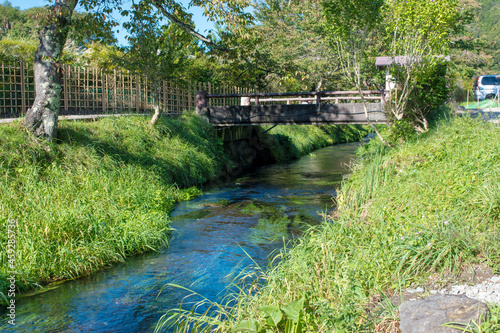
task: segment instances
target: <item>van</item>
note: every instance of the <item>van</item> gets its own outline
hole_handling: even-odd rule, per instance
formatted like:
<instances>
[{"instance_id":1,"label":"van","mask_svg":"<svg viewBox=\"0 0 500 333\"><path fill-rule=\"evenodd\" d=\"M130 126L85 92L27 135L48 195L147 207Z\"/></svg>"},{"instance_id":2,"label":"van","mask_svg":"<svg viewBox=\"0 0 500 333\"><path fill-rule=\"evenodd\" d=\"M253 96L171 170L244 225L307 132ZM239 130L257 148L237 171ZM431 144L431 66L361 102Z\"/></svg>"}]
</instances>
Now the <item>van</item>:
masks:
<instances>
[{"instance_id":1,"label":"van","mask_svg":"<svg viewBox=\"0 0 500 333\"><path fill-rule=\"evenodd\" d=\"M478 100L481 101L485 99L494 98L498 98L500 94L500 75L484 75L478 77L475 81L473 88L473 96L474 100Z\"/></svg>"}]
</instances>

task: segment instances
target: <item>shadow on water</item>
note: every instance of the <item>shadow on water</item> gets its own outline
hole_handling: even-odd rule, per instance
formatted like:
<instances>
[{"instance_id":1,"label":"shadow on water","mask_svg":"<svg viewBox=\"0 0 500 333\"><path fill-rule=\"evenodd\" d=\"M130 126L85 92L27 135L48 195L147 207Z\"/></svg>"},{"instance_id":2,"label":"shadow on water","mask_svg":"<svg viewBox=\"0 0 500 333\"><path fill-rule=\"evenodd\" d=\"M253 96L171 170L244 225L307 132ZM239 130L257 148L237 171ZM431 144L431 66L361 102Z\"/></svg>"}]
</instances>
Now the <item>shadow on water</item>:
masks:
<instances>
[{"instance_id":1,"label":"shadow on water","mask_svg":"<svg viewBox=\"0 0 500 333\"><path fill-rule=\"evenodd\" d=\"M320 223L322 219L318 213L331 208L333 196L347 170L345 166L353 157L358 144L345 144L322 149L291 163L263 167L238 179L234 183L211 189L201 196L191 201L179 204L172 214L172 225L175 230L168 249L160 252L143 254L130 258L125 262L87 277L60 284L56 288L31 296L19 297L16 302L16 327L7 325L7 318L4 311L0 324L1 331L26 332L151 332L159 318L169 309L177 307L188 293L182 289L164 286L169 283L184 286L214 301L220 301L223 296L223 291L244 268L252 264L245 251L261 265L266 266L270 252L283 247L283 241L299 235L304 226Z\"/></svg>"}]
</instances>

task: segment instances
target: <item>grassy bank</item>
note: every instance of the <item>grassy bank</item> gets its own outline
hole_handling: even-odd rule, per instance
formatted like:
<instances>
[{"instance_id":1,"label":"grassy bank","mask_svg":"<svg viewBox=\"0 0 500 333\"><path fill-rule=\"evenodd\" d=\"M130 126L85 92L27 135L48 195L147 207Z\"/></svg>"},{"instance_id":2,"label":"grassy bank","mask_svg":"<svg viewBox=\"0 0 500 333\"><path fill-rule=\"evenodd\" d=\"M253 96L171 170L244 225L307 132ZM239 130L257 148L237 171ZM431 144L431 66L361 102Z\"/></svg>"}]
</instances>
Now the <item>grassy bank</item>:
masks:
<instances>
[{"instance_id":1,"label":"grassy bank","mask_svg":"<svg viewBox=\"0 0 500 333\"><path fill-rule=\"evenodd\" d=\"M196 187L212 178L226 165L222 145L208 124L192 116L162 122L151 130L143 117L108 118L93 122L59 122L58 141L50 143L32 138L17 124L0 126L0 220L4 230L0 235L2 271L0 279L1 291L5 290L6 276L9 272L7 252L7 221L17 220L15 271L17 288L24 290L55 280L72 278L92 272L112 262L121 261L128 255L157 248L168 243L169 225L168 214L176 202L189 199L200 192Z\"/></svg>"},{"instance_id":2,"label":"grassy bank","mask_svg":"<svg viewBox=\"0 0 500 333\"><path fill-rule=\"evenodd\" d=\"M114 262L123 261L127 256L167 245L170 230L168 214L177 202L190 199L200 193L199 187L224 172L228 162L222 143L211 126L193 115L185 115L179 119L162 120L155 128L149 128L144 117L105 118L95 122L79 122L63 121L59 122L58 139L51 143L31 137L17 124L0 125L0 221L4 229L0 234L0 299L5 300L8 273L15 270L17 291L25 291L56 280L70 279L93 272ZM347 127L337 134L332 126L319 128L312 126L284 126L262 135L271 146L275 161L297 157L321 146L348 139L357 139L366 132L360 127ZM9 257L8 239L15 240L16 257Z\"/></svg>"},{"instance_id":3,"label":"grassy bank","mask_svg":"<svg viewBox=\"0 0 500 333\"><path fill-rule=\"evenodd\" d=\"M297 125L289 126L283 125L274 128L265 134L259 136L260 141L265 142L269 147L274 160L278 162L292 160L309 153L316 149L330 145L341 143L359 141L368 134L367 128L359 125L325 125L319 126Z\"/></svg>"},{"instance_id":4,"label":"grassy bank","mask_svg":"<svg viewBox=\"0 0 500 333\"><path fill-rule=\"evenodd\" d=\"M389 332L397 322L397 311L386 298L411 285L424 285L432 283L434 288L459 278L460 274L476 264L490 267L493 271L500 272L500 140L500 129L484 122L467 118L457 118L439 124L436 128L399 147L389 150L375 143L365 150L338 198L340 211L331 214L322 226L313 228L292 247L280 253L281 262L265 271L256 272L256 276L265 282L264 287L240 294L233 306L213 308L212 318L202 316L194 319L188 315L171 317L173 323L178 324L178 331L184 331L189 323L202 324L189 330L193 332L202 331L281 332ZM489 323L499 329L497 306L497 322Z\"/></svg>"}]
</instances>

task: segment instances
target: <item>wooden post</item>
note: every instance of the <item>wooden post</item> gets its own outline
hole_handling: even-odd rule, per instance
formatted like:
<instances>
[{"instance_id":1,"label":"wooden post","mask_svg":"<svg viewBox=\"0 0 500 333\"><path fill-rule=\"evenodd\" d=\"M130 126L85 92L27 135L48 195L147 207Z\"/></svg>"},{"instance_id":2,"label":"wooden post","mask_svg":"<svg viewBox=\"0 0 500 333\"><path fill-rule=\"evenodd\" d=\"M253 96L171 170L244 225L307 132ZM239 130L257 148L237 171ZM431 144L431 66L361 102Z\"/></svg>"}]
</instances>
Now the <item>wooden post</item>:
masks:
<instances>
[{"instance_id":1,"label":"wooden post","mask_svg":"<svg viewBox=\"0 0 500 333\"><path fill-rule=\"evenodd\" d=\"M117 107L117 94L116 79L117 81L116 74L116 69L114 69L113 72L113 112L115 112Z\"/></svg>"},{"instance_id":2,"label":"wooden post","mask_svg":"<svg viewBox=\"0 0 500 333\"><path fill-rule=\"evenodd\" d=\"M140 93L139 80L139 76L137 75L135 76L136 86L136 105L136 110L137 114L139 112L140 104Z\"/></svg>"},{"instance_id":3,"label":"wooden post","mask_svg":"<svg viewBox=\"0 0 500 333\"><path fill-rule=\"evenodd\" d=\"M76 77L75 84L75 99L76 101L75 106L78 111L80 108L81 103L80 102L80 71L79 67L76 67L75 70L75 79Z\"/></svg>"},{"instance_id":4,"label":"wooden post","mask_svg":"<svg viewBox=\"0 0 500 333\"><path fill-rule=\"evenodd\" d=\"M207 122L209 116L207 107L208 103L207 99L207 92L204 90L202 90L197 92L195 97L196 109L196 114L207 119Z\"/></svg>"},{"instance_id":5,"label":"wooden post","mask_svg":"<svg viewBox=\"0 0 500 333\"><path fill-rule=\"evenodd\" d=\"M2 66L1 74L2 82L1 86L3 91L2 95L3 97L3 103L4 107L6 106L6 102L5 99L6 95L5 90L6 85L5 82L5 78L4 65L2 62L1 68ZM4 108L4 112L6 112L6 108ZM0 114L2 113L0 110Z\"/></svg>"},{"instance_id":6,"label":"wooden post","mask_svg":"<svg viewBox=\"0 0 500 333\"><path fill-rule=\"evenodd\" d=\"M128 71L126 76L128 84L128 96L126 106L126 112L132 112L134 104L135 104L135 99L133 99L133 90L134 92L133 85L133 80L131 75ZM125 79L123 79L123 96L125 96Z\"/></svg>"},{"instance_id":7,"label":"wooden post","mask_svg":"<svg viewBox=\"0 0 500 333\"><path fill-rule=\"evenodd\" d=\"M318 114L321 110L321 94L318 92L316 92L316 96L315 96L316 98L317 110Z\"/></svg>"},{"instance_id":8,"label":"wooden post","mask_svg":"<svg viewBox=\"0 0 500 333\"><path fill-rule=\"evenodd\" d=\"M99 109L98 108L98 84L99 78L98 80L97 69L95 68L94 67L92 71L93 79L93 84L92 103L92 108L95 110Z\"/></svg>"},{"instance_id":9,"label":"wooden post","mask_svg":"<svg viewBox=\"0 0 500 333\"><path fill-rule=\"evenodd\" d=\"M384 107L386 103L385 96L385 92L383 89L381 92L381 102Z\"/></svg>"},{"instance_id":10,"label":"wooden post","mask_svg":"<svg viewBox=\"0 0 500 333\"><path fill-rule=\"evenodd\" d=\"M191 82L189 82L188 85L188 95L187 106L188 110L191 110L192 106L191 99L193 87Z\"/></svg>"},{"instance_id":11,"label":"wooden post","mask_svg":"<svg viewBox=\"0 0 500 333\"><path fill-rule=\"evenodd\" d=\"M222 88L223 90L223 94L227 94L228 93L226 84L223 84ZM229 105L228 104L227 101L229 100L227 99L223 99L222 105L225 106Z\"/></svg>"},{"instance_id":12,"label":"wooden post","mask_svg":"<svg viewBox=\"0 0 500 333\"><path fill-rule=\"evenodd\" d=\"M201 109L207 107L208 103L207 102L207 92L203 90L197 92L195 97L196 105L196 111L198 114L200 110L201 112Z\"/></svg>"},{"instance_id":13,"label":"wooden post","mask_svg":"<svg viewBox=\"0 0 500 333\"><path fill-rule=\"evenodd\" d=\"M259 103L259 96L255 96L254 102L255 100L255 105L257 105L258 107Z\"/></svg>"},{"instance_id":14,"label":"wooden post","mask_svg":"<svg viewBox=\"0 0 500 333\"><path fill-rule=\"evenodd\" d=\"M166 83L163 79L162 84L163 101L163 103L162 108L163 112L168 112L166 104Z\"/></svg>"},{"instance_id":15,"label":"wooden post","mask_svg":"<svg viewBox=\"0 0 500 333\"><path fill-rule=\"evenodd\" d=\"M84 103L84 107L86 111L88 108L88 93L89 89L88 80L88 72L87 67L84 67L83 76L84 85L83 83L84 88L83 91Z\"/></svg>"},{"instance_id":16,"label":"wooden post","mask_svg":"<svg viewBox=\"0 0 500 333\"><path fill-rule=\"evenodd\" d=\"M26 111L25 90L25 84L24 67L24 63L21 59L20 64L21 73L20 71L21 86L21 112L25 114L27 110Z\"/></svg>"},{"instance_id":17,"label":"wooden post","mask_svg":"<svg viewBox=\"0 0 500 333\"><path fill-rule=\"evenodd\" d=\"M89 72L87 67L84 67L84 106L85 110L88 110L89 108Z\"/></svg>"},{"instance_id":18,"label":"wooden post","mask_svg":"<svg viewBox=\"0 0 500 333\"><path fill-rule=\"evenodd\" d=\"M64 110L69 110L69 106L68 103L69 99L68 94L68 75L67 71L69 70L69 66L65 65L63 67L63 83L64 101Z\"/></svg>"},{"instance_id":19,"label":"wooden post","mask_svg":"<svg viewBox=\"0 0 500 333\"><path fill-rule=\"evenodd\" d=\"M105 75L101 69L101 88L102 106L102 112L105 113L106 113L106 101L107 103L106 94L106 73Z\"/></svg>"},{"instance_id":20,"label":"wooden post","mask_svg":"<svg viewBox=\"0 0 500 333\"><path fill-rule=\"evenodd\" d=\"M84 100L81 92L82 92L84 84L83 73L81 72L83 72L82 68L79 67L78 70L78 87L79 103L79 107L78 112L79 112L83 109L84 105Z\"/></svg>"}]
</instances>

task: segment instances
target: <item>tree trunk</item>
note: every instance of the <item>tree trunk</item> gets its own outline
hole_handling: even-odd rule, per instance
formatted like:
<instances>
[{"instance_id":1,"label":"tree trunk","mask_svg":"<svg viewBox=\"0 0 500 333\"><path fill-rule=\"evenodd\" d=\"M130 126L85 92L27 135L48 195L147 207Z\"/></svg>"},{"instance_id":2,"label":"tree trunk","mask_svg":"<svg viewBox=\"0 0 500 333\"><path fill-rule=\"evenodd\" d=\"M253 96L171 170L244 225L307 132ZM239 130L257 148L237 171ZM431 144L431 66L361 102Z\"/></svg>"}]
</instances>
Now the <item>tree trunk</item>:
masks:
<instances>
[{"instance_id":1,"label":"tree trunk","mask_svg":"<svg viewBox=\"0 0 500 333\"><path fill-rule=\"evenodd\" d=\"M155 126L157 123L161 115L161 111L159 106L158 103L155 103L154 109L154 113L152 118L150 122L150 126Z\"/></svg>"},{"instance_id":2,"label":"tree trunk","mask_svg":"<svg viewBox=\"0 0 500 333\"><path fill-rule=\"evenodd\" d=\"M154 113L152 118L150 122L150 126L155 126L157 123L162 114L159 103L160 99L159 84L154 84L154 90L155 88L154 97Z\"/></svg>"},{"instance_id":3,"label":"tree trunk","mask_svg":"<svg viewBox=\"0 0 500 333\"><path fill-rule=\"evenodd\" d=\"M382 136L374 124L369 120L369 116L366 103L360 84L357 84L357 89L361 97L362 102L366 119L368 123L372 128L375 132L378 137L385 146L390 147L392 146L382 137ZM356 81L360 83L360 80Z\"/></svg>"},{"instance_id":4,"label":"tree trunk","mask_svg":"<svg viewBox=\"0 0 500 333\"><path fill-rule=\"evenodd\" d=\"M39 33L39 45L35 54L34 67L35 89L35 100L32 106L27 112L24 122L25 127L36 135L51 139L56 136L57 122L57 117L59 112L62 88L61 81L62 74L59 60L62 54L71 22L71 16L78 0L55 0L54 6L46 19L46 23Z\"/></svg>"}]
</instances>

